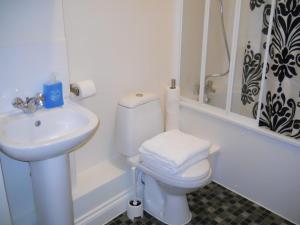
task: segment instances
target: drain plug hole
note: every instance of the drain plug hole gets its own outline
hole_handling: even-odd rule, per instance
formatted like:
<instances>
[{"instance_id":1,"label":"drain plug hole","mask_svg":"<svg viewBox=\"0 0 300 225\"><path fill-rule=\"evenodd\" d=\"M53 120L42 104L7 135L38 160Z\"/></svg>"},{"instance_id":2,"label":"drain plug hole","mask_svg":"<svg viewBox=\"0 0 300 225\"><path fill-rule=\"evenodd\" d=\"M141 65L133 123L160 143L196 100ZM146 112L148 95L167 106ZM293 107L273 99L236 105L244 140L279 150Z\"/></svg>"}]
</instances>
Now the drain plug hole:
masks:
<instances>
[{"instance_id":1,"label":"drain plug hole","mask_svg":"<svg viewBox=\"0 0 300 225\"><path fill-rule=\"evenodd\" d=\"M41 121L39 120L37 121L35 121L35 126L38 127L41 125Z\"/></svg>"}]
</instances>

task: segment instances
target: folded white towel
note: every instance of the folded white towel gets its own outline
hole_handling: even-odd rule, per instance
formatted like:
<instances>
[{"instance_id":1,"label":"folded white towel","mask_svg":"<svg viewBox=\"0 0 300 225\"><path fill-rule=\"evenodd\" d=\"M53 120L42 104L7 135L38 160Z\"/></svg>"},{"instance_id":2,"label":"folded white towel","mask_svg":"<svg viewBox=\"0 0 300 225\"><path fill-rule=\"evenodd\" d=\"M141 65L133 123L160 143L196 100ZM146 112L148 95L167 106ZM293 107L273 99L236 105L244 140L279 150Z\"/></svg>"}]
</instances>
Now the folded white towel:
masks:
<instances>
[{"instance_id":1,"label":"folded white towel","mask_svg":"<svg viewBox=\"0 0 300 225\"><path fill-rule=\"evenodd\" d=\"M168 175L175 175L180 173L184 171L196 163L204 159L203 155L200 155L192 158L180 166L178 167L171 167L168 163L162 162L161 162L156 158L152 157L149 155L142 155L140 159L145 166L153 170L153 171L157 171L160 173Z\"/></svg>"},{"instance_id":2,"label":"folded white towel","mask_svg":"<svg viewBox=\"0 0 300 225\"><path fill-rule=\"evenodd\" d=\"M174 174L179 172L199 161L208 157L208 150L210 146L210 141L200 139L191 135L186 134L178 130L171 130L160 134L148 140L143 143L139 150L141 153L141 158L144 164L152 168L161 169L168 173Z\"/></svg>"}]
</instances>

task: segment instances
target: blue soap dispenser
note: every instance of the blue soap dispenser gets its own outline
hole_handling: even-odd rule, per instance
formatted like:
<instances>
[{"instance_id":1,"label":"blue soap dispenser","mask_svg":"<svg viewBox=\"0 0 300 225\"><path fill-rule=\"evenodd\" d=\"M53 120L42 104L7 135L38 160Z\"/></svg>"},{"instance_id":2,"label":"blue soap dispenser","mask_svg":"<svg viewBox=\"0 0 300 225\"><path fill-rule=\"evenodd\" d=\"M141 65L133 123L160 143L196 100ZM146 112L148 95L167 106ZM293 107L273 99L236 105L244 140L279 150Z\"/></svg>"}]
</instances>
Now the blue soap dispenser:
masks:
<instances>
[{"instance_id":1,"label":"blue soap dispenser","mask_svg":"<svg viewBox=\"0 0 300 225\"><path fill-rule=\"evenodd\" d=\"M63 86L61 81L58 81L57 82L55 73L54 72L51 76L49 81L43 85L44 104L44 107L47 108L52 108L61 106L64 104L63 95Z\"/></svg>"}]
</instances>

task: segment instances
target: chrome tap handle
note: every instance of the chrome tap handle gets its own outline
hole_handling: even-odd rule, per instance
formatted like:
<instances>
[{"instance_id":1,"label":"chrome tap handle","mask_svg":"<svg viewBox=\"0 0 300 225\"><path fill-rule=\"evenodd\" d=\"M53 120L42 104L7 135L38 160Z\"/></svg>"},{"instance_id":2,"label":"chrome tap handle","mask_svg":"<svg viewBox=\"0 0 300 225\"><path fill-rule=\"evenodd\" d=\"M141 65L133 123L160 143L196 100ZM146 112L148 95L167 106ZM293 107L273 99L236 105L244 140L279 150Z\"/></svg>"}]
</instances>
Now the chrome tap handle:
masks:
<instances>
[{"instance_id":1,"label":"chrome tap handle","mask_svg":"<svg viewBox=\"0 0 300 225\"><path fill-rule=\"evenodd\" d=\"M24 112L28 113L32 113L36 111L37 109L37 107L35 103L35 100L36 99L33 98L29 99L29 100L26 106L23 110Z\"/></svg>"},{"instance_id":2,"label":"chrome tap handle","mask_svg":"<svg viewBox=\"0 0 300 225\"><path fill-rule=\"evenodd\" d=\"M35 100L35 98L31 97L26 97L26 104L29 104Z\"/></svg>"},{"instance_id":3,"label":"chrome tap handle","mask_svg":"<svg viewBox=\"0 0 300 225\"><path fill-rule=\"evenodd\" d=\"M18 97L14 99L12 103L12 105L16 108L23 108L25 104L23 100L20 98Z\"/></svg>"},{"instance_id":4,"label":"chrome tap handle","mask_svg":"<svg viewBox=\"0 0 300 225\"><path fill-rule=\"evenodd\" d=\"M213 81L209 80L207 80L206 83L206 91L208 92L215 93L216 91L214 87L213 86Z\"/></svg>"},{"instance_id":5,"label":"chrome tap handle","mask_svg":"<svg viewBox=\"0 0 300 225\"><path fill-rule=\"evenodd\" d=\"M26 97L25 101L18 97L14 99L12 103L13 107L20 109L25 113L32 113L43 107L44 103L44 97L42 93L38 93L35 97Z\"/></svg>"},{"instance_id":6,"label":"chrome tap handle","mask_svg":"<svg viewBox=\"0 0 300 225\"><path fill-rule=\"evenodd\" d=\"M36 99L35 100L36 104L40 109L44 104L44 95L43 94L39 92L39 93L36 94Z\"/></svg>"}]
</instances>

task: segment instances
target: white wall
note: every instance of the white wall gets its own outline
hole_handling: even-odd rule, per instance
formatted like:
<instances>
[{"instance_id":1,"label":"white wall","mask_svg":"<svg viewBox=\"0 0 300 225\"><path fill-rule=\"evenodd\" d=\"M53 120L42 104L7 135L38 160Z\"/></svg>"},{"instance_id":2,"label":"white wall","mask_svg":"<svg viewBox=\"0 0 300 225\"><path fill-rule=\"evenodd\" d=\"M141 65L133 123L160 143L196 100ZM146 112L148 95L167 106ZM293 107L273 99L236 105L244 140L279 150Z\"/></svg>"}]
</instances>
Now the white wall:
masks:
<instances>
[{"instance_id":1,"label":"white wall","mask_svg":"<svg viewBox=\"0 0 300 225\"><path fill-rule=\"evenodd\" d=\"M42 85L48 80L51 73L58 72L58 79L63 81L65 89L65 95L68 95L68 71L62 11L62 4L61 0L50 0L44 1L34 0L20 1L16 0L10 1L4 0L0 0L0 80L0 113L12 110L11 102L16 97L30 97L42 91ZM15 161L0 154L8 199L14 225L22 224L23 225L35 224L35 213L30 175L30 171L27 163Z\"/></svg>"},{"instance_id":2,"label":"white wall","mask_svg":"<svg viewBox=\"0 0 300 225\"><path fill-rule=\"evenodd\" d=\"M37 92L41 92L43 83L47 82L51 73L58 72L58 79L63 81L65 88L65 93L68 94L68 72L62 15L62 9L61 0L50 0L41 2L37 0L19 1L16 0L12 1L0 0L0 66L1 70L0 75L1 79L0 86L0 112L12 110L11 101L16 97L29 97L34 96Z\"/></svg>"},{"instance_id":3,"label":"white wall","mask_svg":"<svg viewBox=\"0 0 300 225\"><path fill-rule=\"evenodd\" d=\"M181 107L181 113L180 126L183 131L199 137L207 139L221 146L221 151L216 164L214 180L227 187L237 192L296 223L300 224L300 182L299 178L300 166L300 151L299 147L287 144L231 123L207 114L190 109L186 107Z\"/></svg>"},{"instance_id":4,"label":"white wall","mask_svg":"<svg viewBox=\"0 0 300 225\"><path fill-rule=\"evenodd\" d=\"M91 79L95 81L97 89L97 95L82 102L82 104L98 114L100 121L100 126L96 134L90 142L76 153L76 159L77 169L79 173L91 167L104 160L111 159L118 154L114 148L115 112L119 98L129 92L138 91L149 91L159 94L163 99L163 91L173 72L172 68L173 48L175 41L174 37L175 5L176 1L170 0L155 0L151 1L145 0L127 0L123 1L117 0L89 0L85 1L75 0L64 0L65 25L70 69L70 77L71 81L86 79Z\"/></svg>"}]
</instances>

